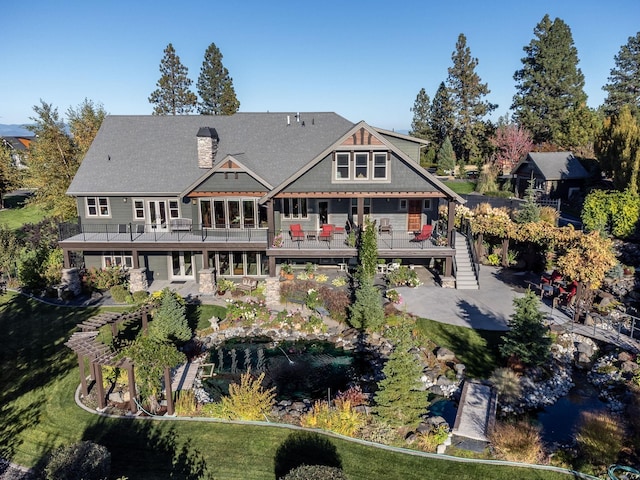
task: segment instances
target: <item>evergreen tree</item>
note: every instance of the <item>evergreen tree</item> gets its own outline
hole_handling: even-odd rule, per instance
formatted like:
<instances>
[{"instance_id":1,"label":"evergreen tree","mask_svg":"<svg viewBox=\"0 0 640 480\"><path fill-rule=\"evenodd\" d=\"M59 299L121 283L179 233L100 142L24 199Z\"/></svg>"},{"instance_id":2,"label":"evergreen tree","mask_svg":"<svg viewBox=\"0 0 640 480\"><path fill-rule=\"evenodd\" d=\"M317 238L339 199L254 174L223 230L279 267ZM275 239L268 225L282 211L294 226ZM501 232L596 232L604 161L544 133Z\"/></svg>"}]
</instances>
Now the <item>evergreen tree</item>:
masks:
<instances>
[{"instance_id":1,"label":"evergreen tree","mask_svg":"<svg viewBox=\"0 0 640 480\"><path fill-rule=\"evenodd\" d=\"M79 156L81 161L92 143L107 113L101 104L94 104L93 101L86 99L75 109L70 107L67 111L67 119L69 127L73 140L77 147Z\"/></svg>"},{"instance_id":2,"label":"evergreen tree","mask_svg":"<svg viewBox=\"0 0 640 480\"><path fill-rule=\"evenodd\" d=\"M170 42L164 51L164 56L160 64L160 70L161 76L156 85L157 89L152 92L148 100L154 106L153 115L175 115L188 114L193 111L197 103L197 97L190 89L192 81L188 77L188 69L182 64L171 43Z\"/></svg>"},{"instance_id":3,"label":"evergreen tree","mask_svg":"<svg viewBox=\"0 0 640 480\"><path fill-rule=\"evenodd\" d=\"M213 42L206 50L200 74L197 83L197 88L200 99L198 106L199 113L205 115L232 115L238 111L240 104L236 97L232 79L229 75L228 70L223 66L222 61L223 55Z\"/></svg>"},{"instance_id":4,"label":"evergreen tree","mask_svg":"<svg viewBox=\"0 0 640 480\"><path fill-rule=\"evenodd\" d=\"M611 69L607 84L603 88L608 94L604 104L604 109L606 114L611 115L617 113L623 105L628 105L635 116L640 112L640 31L635 36L629 37L627 44L622 46L618 54L614 57L615 63L615 67Z\"/></svg>"},{"instance_id":5,"label":"evergreen tree","mask_svg":"<svg viewBox=\"0 0 640 480\"><path fill-rule=\"evenodd\" d=\"M444 174L445 172L449 172L453 173L455 169L456 163L456 158L450 138L447 136L444 141L437 155L437 170L439 174Z\"/></svg>"},{"instance_id":6,"label":"evergreen tree","mask_svg":"<svg viewBox=\"0 0 640 480\"><path fill-rule=\"evenodd\" d=\"M409 332L405 331L398 335L397 342L383 369L384 378L378 382L378 390L374 397L375 402L374 413L391 425L403 426L408 425L414 425L420 420L420 415L427 412L427 395L424 391L420 391L422 370L420 363L410 350L412 346L410 342Z\"/></svg>"},{"instance_id":7,"label":"evergreen tree","mask_svg":"<svg viewBox=\"0 0 640 480\"><path fill-rule=\"evenodd\" d=\"M4 195L7 193L12 191L20 186L21 180L21 175L12 157L11 150L7 145L0 141L0 209L4 209Z\"/></svg>"},{"instance_id":8,"label":"evergreen tree","mask_svg":"<svg viewBox=\"0 0 640 480\"><path fill-rule=\"evenodd\" d=\"M155 340L163 342L168 341L173 342L178 344L183 343L191 339L192 333L187 321L185 306L181 304L172 292L166 287L162 292L161 303L149 327L149 336Z\"/></svg>"},{"instance_id":9,"label":"evergreen tree","mask_svg":"<svg viewBox=\"0 0 640 480\"><path fill-rule=\"evenodd\" d=\"M585 114L587 96L584 92L584 77L578 66L578 54L574 45L570 28L558 17L552 22L546 14L534 30L535 38L523 49L527 55L522 59L523 68L515 72L516 90L512 106L516 122L530 132L535 144L550 143L565 148L581 145L585 137L591 138L593 134L590 123L584 127L585 131L576 136L574 117L582 118Z\"/></svg>"},{"instance_id":10,"label":"evergreen tree","mask_svg":"<svg viewBox=\"0 0 640 480\"><path fill-rule=\"evenodd\" d=\"M539 309L539 300L536 294L531 290L527 290L524 297L514 299L515 312L509 321L510 330L504 335L502 344L498 348L505 359L516 358L528 366L536 367L544 364L550 357L550 348L552 343L548 329L543 323L545 315Z\"/></svg>"},{"instance_id":11,"label":"evergreen tree","mask_svg":"<svg viewBox=\"0 0 640 480\"><path fill-rule=\"evenodd\" d=\"M483 119L498 107L482 99L491 92L486 83L482 83L480 78L475 70L478 64L478 59L472 57L464 34L460 34L457 41L455 50L452 55L453 66L448 69L447 85L452 103L455 117L455 125L452 139L455 151L460 161L464 164L474 163L480 164L484 155L488 150L487 137L492 128L491 124Z\"/></svg>"},{"instance_id":12,"label":"evergreen tree","mask_svg":"<svg viewBox=\"0 0 640 480\"><path fill-rule=\"evenodd\" d=\"M632 114L630 105L624 105L617 114L606 118L602 129L596 139L595 146L596 155L604 172L611 176L615 187L620 190L628 188L633 193L637 193L640 189L640 121Z\"/></svg>"},{"instance_id":13,"label":"evergreen tree","mask_svg":"<svg viewBox=\"0 0 640 480\"><path fill-rule=\"evenodd\" d=\"M350 307L350 312L349 323L352 327L364 330L370 330L375 331L380 329L384 324L385 318L381 295L379 291L373 284L372 279L368 278L362 278L355 293L355 301Z\"/></svg>"},{"instance_id":14,"label":"evergreen tree","mask_svg":"<svg viewBox=\"0 0 640 480\"><path fill-rule=\"evenodd\" d=\"M454 118L454 107L448 91L444 82L441 82L437 90L432 103L429 118L431 130L434 136L434 142L438 148L442 146L446 137L452 135L455 121Z\"/></svg>"},{"instance_id":15,"label":"evergreen tree","mask_svg":"<svg viewBox=\"0 0 640 480\"><path fill-rule=\"evenodd\" d=\"M423 87L419 92L414 103L414 106L410 109L413 113L413 117L409 134L415 137L432 141L433 137L431 129L430 116L431 107L430 102L430 98Z\"/></svg>"},{"instance_id":16,"label":"evergreen tree","mask_svg":"<svg viewBox=\"0 0 640 480\"><path fill-rule=\"evenodd\" d=\"M75 200L67 196L66 192L77 170L81 160L77 148L58 114L57 109L41 100L41 105L33 107L37 116L30 119L35 123L27 127L35 134L35 139L31 144L29 156L29 168L26 180L27 185L37 190L31 202L40 206L52 217L58 217L66 219L74 217L77 213Z\"/></svg>"},{"instance_id":17,"label":"evergreen tree","mask_svg":"<svg viewBox=\"0 0 640 480\"><path fill-rule=\"evenodd\" d=\"M377 229L375 223L368 219L365 219L365 223L358 251L359 258L361 269L360 275L361 279L367 279L372 281L377 271L377 261L378 257L377 240Z\"/></svg>"},{"instance_id":18,"label":"evergreen tree","mask_svg":"<svg viewBox=\"0 0 640 480\"><path fill-rule=\"evenodd\" d=\"M534 223L540 221L540 208L535 201L534 181L530 179L526 192L525 202L515 215L515 221L520 224L527 223Z\"/></svg>"}]
</instances>

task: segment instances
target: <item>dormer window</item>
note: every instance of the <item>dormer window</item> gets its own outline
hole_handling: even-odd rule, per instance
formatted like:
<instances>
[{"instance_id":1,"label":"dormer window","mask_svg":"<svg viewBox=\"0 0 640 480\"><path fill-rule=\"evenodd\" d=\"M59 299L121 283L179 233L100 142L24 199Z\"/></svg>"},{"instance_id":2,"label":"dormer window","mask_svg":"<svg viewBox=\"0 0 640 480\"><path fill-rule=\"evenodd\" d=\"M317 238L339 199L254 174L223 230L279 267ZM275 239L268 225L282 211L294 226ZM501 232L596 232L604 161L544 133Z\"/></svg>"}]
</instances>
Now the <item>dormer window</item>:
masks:
<instances>
[{"instance_id":1,"label":"dormer window","mask_svg":"<svg viewBox=\"0 0 640 480\"><path fill-rule=\"evenodd\" d=\"M350 155L347 153L337 153L336 156L336 179L342 179L346 180L350 178Z\"/></svg>"},{"instance_id":2,"label":"dormer window","mask_svg":"<svg viewBox=\"0 0 640 480\"><path fill-rule=\"evenodd\" d=\"M387 180L387 152L384 153L374 153L373 178L376 180Z\"/></svg>"},{"instance_id":3,"label":"dormer window","mask_svg":"<svg viewBox=\"0 0 640 480\"><path fill-rule=\"evenodd\" d=\"M368 179L368 173L369 153L364 153L359 152L355 154L355 175L356 179L363 180Z\"/></svg>"}]
</instances>

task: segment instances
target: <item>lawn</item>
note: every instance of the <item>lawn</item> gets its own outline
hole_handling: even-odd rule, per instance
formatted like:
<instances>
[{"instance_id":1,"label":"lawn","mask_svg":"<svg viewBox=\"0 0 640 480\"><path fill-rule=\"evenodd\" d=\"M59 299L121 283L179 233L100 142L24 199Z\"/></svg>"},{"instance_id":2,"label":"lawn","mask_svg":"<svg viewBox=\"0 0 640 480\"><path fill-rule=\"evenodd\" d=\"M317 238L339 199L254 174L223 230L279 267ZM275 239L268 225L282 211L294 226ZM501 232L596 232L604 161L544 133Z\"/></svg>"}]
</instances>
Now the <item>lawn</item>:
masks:
<instances>
[{"instance_id":1,"label":"lawn","mask_svg":"<svg viewBox=\"0 0 640 480\"><path fill-rule=\"evenodd\" d=\"M469 194L475 191L476 185L476 181L462 180L449 180L442 182L457 194Z\"/></svg>"},{"instance_id":2,"label":"lawn","mask_svg":"<svg viewBox=\"0 0 640 480\"><path fill-rule=\"evenodd\" d=\"M96 313L97 309L81 309L47 306L10 292L0 297L0 328L3 334L0 338L0 456L24 465L34 466L53 448L83 439L92 440L105 445L112 454L112 477L124 475L136 480L161 478L274 479L278 448L300 443L300 438L292 429L186 421L144 421L140 419L112 419L90 414L75 405L73 395L79 382L76 356L64 345L77 323ZM512 467L468 464L397 453L314 434L306 437L304 445L314 445L313 452L320 446L338 460L350 480L379 479L422 479L427 471L429 478L448 479L560 479L569 477L558 473ZM212 477L201 474L206 470Z\"/></svg>"},{"instance_id":3,"label":"lawn","mask_svg":"<svg viewBox=\"0 0 640 480\"><path fill-rule=\"evenodd\" d=\"M17 229L26 223L38 223L45 217L45 213L41 208L25 203L27 196L16 196L18 195L5 198L4 202L5 206L4 210L0 211L0 224L7 224L10 229Z\"/></svg>"}]
</instances>

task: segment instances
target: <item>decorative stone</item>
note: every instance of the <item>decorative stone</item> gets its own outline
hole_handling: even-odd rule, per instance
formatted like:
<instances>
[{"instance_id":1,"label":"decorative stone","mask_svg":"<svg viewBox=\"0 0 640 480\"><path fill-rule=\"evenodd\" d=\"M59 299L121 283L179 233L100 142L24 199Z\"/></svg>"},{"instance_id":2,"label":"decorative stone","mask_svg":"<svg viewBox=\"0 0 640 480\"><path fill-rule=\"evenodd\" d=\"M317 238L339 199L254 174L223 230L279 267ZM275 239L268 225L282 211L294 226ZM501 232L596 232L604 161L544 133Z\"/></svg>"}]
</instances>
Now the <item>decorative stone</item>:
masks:
<instances>
[{"instance_id":1,"label":"decorative stone","mask_svg":"<svg viewBox=\"0 0 640 480\"><path fill-rule=\"evenodd\" d=\"M579 342L576 346L576 350L580 353L583 353L590 357L593 355L593 346L589 344L583 342Z\"/></svg>"},{"instance_id":2,"label":"decorative stone","mask_svg":"<svg viewBox=\"0 0 640 480\"><path fill-rule=\"evenodd\" d=\"M129 269L129 288L130 292L147 291L149 286L147 276L147 269L143 267L136 269Z\"/></svg>"},{"instance_id":3,"label":"decorative stone","mask_svg":"<svg viewBox=\"0 0 640 480\"><path fill-rule=\"evenodd\" d=\"M436 353L436 356L437 360L445 362L449 361L453 361L455 358L455 354L450 350L444 347L439 347Z\"/></svg>"},{"instance_id":4,"label":"decorative stone","mask_svg":"<svg viewBox=\"0 0 640 480\"><path fill-rule=\"evenodd\" d=\"M619 369L623 372L629 373L633 373L640 368L640 366L635 362L629 360L622 363Z\"/></svg>"},{"instance_id":5,"label":"decorative stone","mask_svg":"<svg viewBox=\"0 0 640 480\"><path fill-rule=\"evenodd\" d=\"M71 268L67 269L63 269L62 272L61 285L63 286L75 296L80 295L82 290L82 287L79 275L79 272L77 268Z\"/></svg>"},{"instance_id":6,"label":"decorative stone","mask_svg":"<svg viewBox=\"0 0 640 480\"><path fill-rule=\"evenodd\" d=\"M266 281L265 295L265 301L266 305L271 307L280 305L280 283L277 277L267 277L265 281Z\"/></svg>"},{"instance_id":7,"label":"decorative stone","mask_svg":"<svg viewBox=\"0 0 640 480\"><path fill-rule=\"evenodd\" d=\"M454 382L450 380L446 377L442 375L440 376L439 376L436 383L440 386L442 387L446 387L451 386Z\"/></svg>"},{"instance_id":8,"label":"decorative stone","mask_svg":"<svg viewBox=\"0 0 640 480\"><path fill-rule=\"evenodd\" d=\"M633 357L630 353L623 351L624 352L620 352L617 357L618 361L623 362L627 362L632 360L634 358Z\"/></svg>"},{"instance_id":9,"label":"decorative stone","mask_svg":"<svg viewBox=\"0 0 640 480\"><path fill-rule=\"evenodd\" d=\"M447 445L443 444L436 446L436 453L441 455L446 453L446 451Z\"/></svg>"}]
</instances>

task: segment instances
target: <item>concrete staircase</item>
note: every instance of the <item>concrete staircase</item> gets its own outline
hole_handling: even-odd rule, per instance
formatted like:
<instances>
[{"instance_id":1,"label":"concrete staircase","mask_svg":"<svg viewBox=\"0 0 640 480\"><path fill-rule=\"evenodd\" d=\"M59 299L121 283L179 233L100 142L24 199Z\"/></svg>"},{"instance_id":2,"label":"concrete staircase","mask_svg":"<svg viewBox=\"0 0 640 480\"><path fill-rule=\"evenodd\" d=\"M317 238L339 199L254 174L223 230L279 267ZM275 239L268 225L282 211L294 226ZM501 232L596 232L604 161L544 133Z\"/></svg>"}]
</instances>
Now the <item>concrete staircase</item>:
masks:
<instances>
[{"instance_id":1,"label":"concrete staircase","mask_svg":"<svg viewBox=\"0 0 640 480\"><path fill-rule=\"evenodd\" d=\"M457 232L456 233L455 243L456 247L455 258L456 270L455 274L456 280L456 289L479 289L479 284L474 272L471 260L471 252L465 236Z\"/></svg>"}]
</instances>

